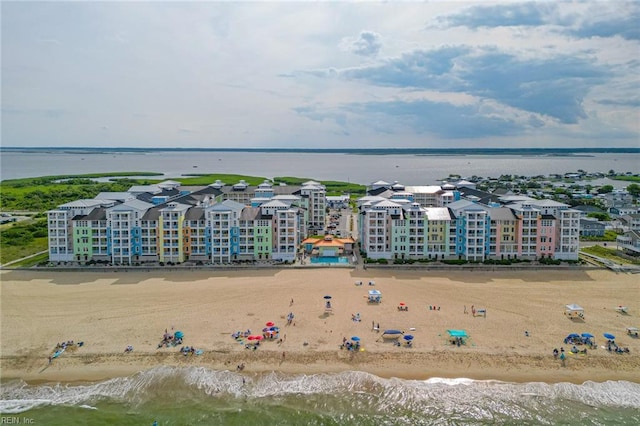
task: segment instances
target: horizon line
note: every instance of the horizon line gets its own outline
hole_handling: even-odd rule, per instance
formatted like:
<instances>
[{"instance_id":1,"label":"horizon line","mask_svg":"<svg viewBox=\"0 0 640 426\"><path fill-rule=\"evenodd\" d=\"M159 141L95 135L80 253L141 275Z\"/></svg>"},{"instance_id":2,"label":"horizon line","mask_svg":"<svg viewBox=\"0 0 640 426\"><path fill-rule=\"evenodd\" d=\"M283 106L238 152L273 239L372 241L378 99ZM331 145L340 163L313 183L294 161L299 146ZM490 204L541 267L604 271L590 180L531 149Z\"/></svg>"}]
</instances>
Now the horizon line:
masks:
<instances>
[{"instance_id":1,"label":"horizon line","mask_svg":"<svg viewBox=\"0 0 640 426\"><path fill-rule=\"evenodd\" d=\"M100 151L192 151L247 152L313 152L336 153L361 152L521 152L525 151L546 152L595 152L599 153L614 152L640 152L640 147L570 147L561 148L557 147L551 148L530 147L486 148L269 148L261 147L247 148L215 147L89 147L46 146L34 147L0 146L0 151L9 150L77 150Z\"/></svg>"}]
</instances>

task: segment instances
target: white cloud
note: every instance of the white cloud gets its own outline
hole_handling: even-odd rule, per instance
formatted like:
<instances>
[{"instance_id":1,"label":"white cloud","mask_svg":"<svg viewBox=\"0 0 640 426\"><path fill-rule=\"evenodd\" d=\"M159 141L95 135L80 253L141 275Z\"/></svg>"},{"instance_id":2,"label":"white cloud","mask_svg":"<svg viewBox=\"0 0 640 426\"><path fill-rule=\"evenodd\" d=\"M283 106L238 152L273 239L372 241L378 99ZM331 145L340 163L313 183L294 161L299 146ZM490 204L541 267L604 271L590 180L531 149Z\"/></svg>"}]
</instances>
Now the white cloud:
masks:
<instances>
[{"instance_id":1,"label":"white cloud","mask_svg":"<svg viewBox=\"0 0 640 426\"><path fill-rule=\"evenodd\" d=\"M509 144L530 144L532 131L539 142L580 145L609 131L620 136L619 145L636 146L640 134L637 78L640 62L634 60L640 47L632 25L638 9L631 1L618 6L589 1L573 3L492 4L489 10L467 2L381 3L319 2L254 3L212 2L175 3L3 2L2 18L2 141L5 146L73 145L194 146L278 147L283 146L420 146L427 130L440 145L453 146L459 142L447 136L456 132L455 114L465 114L471 124L465 131L480 144L492 133L509 135ZM425 125L412 118L425 113L435 114L440 119ZM580 68L595 73L593 77L579 75ZM555 103L553 94L563 94Z\"/></svg>"},{"instance_id":2,"label":"white cloud","mask_svg":"<svg viewBox=\"0 0 640 426\"><path fill-rule=\"evenodd\" d=\"M382 47L382 38L379 34L372 31L362 31L357 38L349 37L343 38L340 44L340 48L354 54L367 57L376 57Z\"/></svg>"}]
</instances>

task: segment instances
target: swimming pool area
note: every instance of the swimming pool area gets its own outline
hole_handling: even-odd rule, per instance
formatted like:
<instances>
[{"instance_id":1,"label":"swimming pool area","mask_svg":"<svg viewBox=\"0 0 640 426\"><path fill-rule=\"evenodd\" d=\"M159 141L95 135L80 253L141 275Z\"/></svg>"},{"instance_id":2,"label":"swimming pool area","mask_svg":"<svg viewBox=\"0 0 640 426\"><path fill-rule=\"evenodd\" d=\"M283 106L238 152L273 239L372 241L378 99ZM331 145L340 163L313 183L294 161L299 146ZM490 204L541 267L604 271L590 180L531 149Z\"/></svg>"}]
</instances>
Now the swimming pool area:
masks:
<instances>
[{"instance_id":1,"label":"swimming pool area","mask_svg":"<svg viewBox=\"0 0 640 426\"><path fill-rule=\"evenodd\" d=\"M312 257L309 261L313 264L348 264L350 260L346 257L334 256L326 256L324 257Z\"/></svg>"}]
</instances>

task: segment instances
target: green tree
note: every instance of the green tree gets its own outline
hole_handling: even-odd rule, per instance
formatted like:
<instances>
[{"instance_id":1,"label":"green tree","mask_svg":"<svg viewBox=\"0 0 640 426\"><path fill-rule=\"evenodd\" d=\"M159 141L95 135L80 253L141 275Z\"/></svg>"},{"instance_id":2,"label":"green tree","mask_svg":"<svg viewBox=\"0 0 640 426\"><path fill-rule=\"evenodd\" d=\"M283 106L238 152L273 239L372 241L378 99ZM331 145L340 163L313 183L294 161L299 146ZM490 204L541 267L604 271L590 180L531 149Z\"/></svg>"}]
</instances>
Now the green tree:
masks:
<instances>
[{"instance_id":1,"label":"green tree","mask_svg":"<svg viewBox=\"0 0 640 426\"><path fill-rule=\"evenodd\" d=\"M592 212L588 214L587 213L587 217L596 219L599 221L609 221L611 220L610 216L606 213L600 212Z\"/></svg>"},{"instance_id":2,"label":"green tree","mask_svg":"<svg viewBox=\"0 0 640 426\"><path fill-rule=\"evenodd\" d=\"M604 185L598 189L598 193L603 194L612 192L614 188L612 185Z\"/></svg>"},{"instance_id":3,"label":"green tree","mask_svg":"<svg viewBox=\"0 0 640 426\"><path fill-rule=\"evenodd\" d=\"M632 196L637 197L640 195L640 185L634 183L629 185L628 185L626 189Z\"/></svg>"}]
</instances>

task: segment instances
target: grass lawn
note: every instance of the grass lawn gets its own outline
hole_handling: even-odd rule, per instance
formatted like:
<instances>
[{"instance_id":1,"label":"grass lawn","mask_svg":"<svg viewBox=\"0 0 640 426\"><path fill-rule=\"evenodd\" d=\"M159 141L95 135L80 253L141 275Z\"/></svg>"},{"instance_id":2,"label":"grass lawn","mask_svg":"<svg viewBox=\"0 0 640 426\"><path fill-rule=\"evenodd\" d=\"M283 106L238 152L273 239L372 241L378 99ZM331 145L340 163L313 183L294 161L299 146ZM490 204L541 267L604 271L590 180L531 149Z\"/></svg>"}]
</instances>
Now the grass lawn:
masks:
<instances>
[{"instance_id":1,"label":"grass lawn","mask_svg":"<svg viewBox=\"0 0 640 426\"><path fill-rule=\"evenodd\" d=\"M49 256L48 252L46 252L28 259L15 263L9 266L11 268L16 268L20 267L24 268L34 266L42 262L44 262L48 260Z\"/></svg>"},{"instance_id":2,"label":"grass lawn","mask_svg":"<svg viewBox=\"0 0 640 426\"><path fill-rule=\"evenodd\" d=\"M2 245L0 252L0 263L4 264L11 261L43 251L48 249L48 237L38 237L40 238L35 238L27 245L16 246L5 244Z\"/></svg>"},{"instance_id":3,"label":"grass lawn","mask_svg":"<svg viewBox=\"0 0 640 426\"><path fill-rule=\"evenodd\" d=\"M611 249L600 246L593 246L587 247L581 249L583 252L604 258L620 264L627 264L640 265L640 259L635 260L628 257L630 256L619 256L617 249Z\"/></svg>"}]
</instances>

